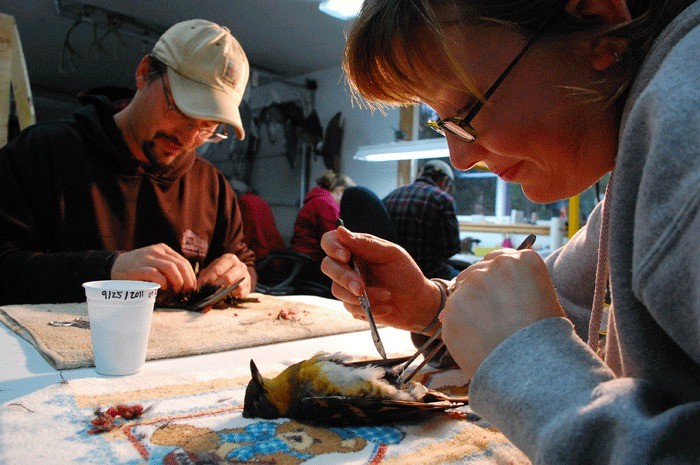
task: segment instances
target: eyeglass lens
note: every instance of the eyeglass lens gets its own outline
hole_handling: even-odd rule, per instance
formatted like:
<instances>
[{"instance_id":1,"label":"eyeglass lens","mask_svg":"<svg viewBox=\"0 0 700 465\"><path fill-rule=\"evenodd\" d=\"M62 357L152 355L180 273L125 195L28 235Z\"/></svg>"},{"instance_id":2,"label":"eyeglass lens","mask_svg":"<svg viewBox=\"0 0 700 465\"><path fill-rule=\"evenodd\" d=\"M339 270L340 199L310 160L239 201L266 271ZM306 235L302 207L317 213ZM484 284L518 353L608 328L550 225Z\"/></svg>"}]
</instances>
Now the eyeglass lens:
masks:
<instances>
[{"instance_id":1,"label":"eyeglass lens","mask_svg":"<svg viewBox=\"0 0 700 465\"><path fill-rule=\"evenodd\" d=\"M452 121L443 121L443 127L451 133L468 142L472 142L476 139L475 135L470 132L457 123Z\"/></svg>"},{"instance_id":2,"label":"eyeglass lens","mask_svg":"<svg viewBox=\"0 0 700 465\"><path fill-rule=\"evenodd\" d=\"M204 141L212 143L219 142L228 138L228 132L225 123L220 123L213 129L197 129L195 125L190 125L192 130L195 128L198 136L204 139ZM180 116L188 120L192 120L189 116L184 114L175 104L173 99L169 96L169 92L162 74L160 76L162 83L167 109L175 112Z\"/></svg>"}]
</instances>

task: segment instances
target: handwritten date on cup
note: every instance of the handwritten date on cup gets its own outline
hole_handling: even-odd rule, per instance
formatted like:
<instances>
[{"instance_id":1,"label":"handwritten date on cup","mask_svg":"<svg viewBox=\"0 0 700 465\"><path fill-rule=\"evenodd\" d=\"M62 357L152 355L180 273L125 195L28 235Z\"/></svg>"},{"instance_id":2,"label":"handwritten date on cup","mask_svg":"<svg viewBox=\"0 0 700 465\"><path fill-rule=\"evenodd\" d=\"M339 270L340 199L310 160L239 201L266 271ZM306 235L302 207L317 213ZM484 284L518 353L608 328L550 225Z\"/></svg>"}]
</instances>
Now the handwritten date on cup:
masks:
<instances>
[{"instance_id":1,"label":"handwritten date on cup","mask_svg":"<svg viewBox=\"0 0 700 465\"><path fill-rule=\"evenodd\" d=\"M105 300L133 300L138 299L151 298L157 294L157 290L149 290L127 291L104 290L100 293Z\"/></svg>"}]
</instances>

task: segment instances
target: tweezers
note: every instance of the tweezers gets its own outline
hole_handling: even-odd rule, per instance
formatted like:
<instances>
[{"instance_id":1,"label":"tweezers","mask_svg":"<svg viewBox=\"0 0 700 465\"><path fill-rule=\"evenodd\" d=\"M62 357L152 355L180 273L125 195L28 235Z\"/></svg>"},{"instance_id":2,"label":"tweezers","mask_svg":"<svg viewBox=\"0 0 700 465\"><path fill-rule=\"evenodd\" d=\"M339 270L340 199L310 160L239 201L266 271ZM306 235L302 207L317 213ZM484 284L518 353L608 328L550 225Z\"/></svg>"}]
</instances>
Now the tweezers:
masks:
<instances>
[{"instance_id":1,"label":"tweezers","mask_svg":"<svg viewBox=\"0 0 700 465\"><path fill-rule=\"evenodd\" d=\"M441 335L442 327L440 327L404 364L400 370L397 380L397 384L400 385L407 383L416 376L416 375L429 361L433 359L438 352L444 347L444 342L440 340L428 354L426 352L434 341ZM530 233L517 248L516 250L521 250L530 248L534 243L536 239L536 235ZM424 355L423 361L406 376L406 370L420 355Z\"/></svg>"},{"instance_id":2,"label":"tweezers","mask_svg":"<svg viewBox=\"0 0 700 465\"><path fill-rule=\"evenodd\" d=\"M48 325L52 326L61 327L76 327L80 328L89 329L90 328L89 317L78 317L71 321L52 320L54 321L48 321Z\"/></svg>"},{"instance_id":3,"label":"tweezers","mask_svg":"<svg viewBox=\"0 0 700 465\"><path fill-rule=\"evenodd\" d=\"M440 341L435 346L428 354L426 352L432 343L441 335L442 327L440 327L404 364L400 370L400 373L397 379L397 385L400 386L407 383L416 376L417 373L431 360L432 360L439 351L444 346L444 342ZM412 370L408 376L405 376L407 368L422 354L426 354L425 355L422 361L417 367Z\"/></svg>"},{"instance_id":4,"label":"tweezers","mask_svg":"<svg viewBox=\"0 0 700 465\"><path fill-rule=\"evenodd\" d=\"M387 356L382 342L379 335L376 324L372 315L370 302L367 294L366 287L365 287L361 296L359 297L360 305L370 326L371 335L376 348L381 357L386 360ZM351 256L348 263L358 275L362 280L363 278L357 265L354 261ZM343 220L339 218L336 222L336 227L344 226Z\"/></svg>"},{"instance_id":5,"label":"tweezers","mask_svg":"<svg viewBox=\"0 0 700 465\"><path fill-rule=\"evenodd\" d=\"M188 309L191 310L197 311L216 304L222 301L243 282L245 278L241 278L230 285L219 290L215 292L209 296L194 304L188 306Z\"/></svg>"}]
</instances>

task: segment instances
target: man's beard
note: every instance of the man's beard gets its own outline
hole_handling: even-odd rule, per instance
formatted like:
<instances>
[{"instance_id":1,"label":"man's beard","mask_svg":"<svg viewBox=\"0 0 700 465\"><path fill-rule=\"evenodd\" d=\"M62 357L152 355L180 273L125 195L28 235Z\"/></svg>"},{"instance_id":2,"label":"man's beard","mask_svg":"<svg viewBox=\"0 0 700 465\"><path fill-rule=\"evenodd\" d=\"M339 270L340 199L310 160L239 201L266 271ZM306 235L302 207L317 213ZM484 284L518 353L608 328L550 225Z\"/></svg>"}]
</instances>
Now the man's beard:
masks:
<instances>
[{"instance_id":1,"label":"man's beard","mask_svg":"<svg viewBox=\"0 0 700 465\"><path fill-rule=\"evenodd\" d=\"M154 150L155 142L151 140L142 142L142 151L148 160L149 162L147 166L151 171L158 172L163 171L169 167L175 161L175 157L170 163L162 163L158 158Z\"/></svg>"},{"instance_id":2,"label":"man's beard","mask_svg":"<svg viewBox=\"0 0 700 465\"><path fill-rule=\"evenodd\" d=\"M156 145L152 140L148 140L141 144L141 149L148 160L150 166L157 168L167 168L167 164L162 164L159 160L154 149Z\"/></svg>"}]
</instances>

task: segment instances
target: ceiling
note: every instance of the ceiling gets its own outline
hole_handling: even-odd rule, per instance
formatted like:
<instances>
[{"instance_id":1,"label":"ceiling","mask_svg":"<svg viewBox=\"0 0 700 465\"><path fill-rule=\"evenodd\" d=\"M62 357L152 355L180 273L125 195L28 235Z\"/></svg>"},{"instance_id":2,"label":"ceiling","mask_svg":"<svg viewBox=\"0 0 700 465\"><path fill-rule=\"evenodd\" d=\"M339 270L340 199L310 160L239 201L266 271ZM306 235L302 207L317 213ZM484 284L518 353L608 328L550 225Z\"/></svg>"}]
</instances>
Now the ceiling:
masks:
<instances>
[{"instance_id":1,"label":"ceiling","mask_svg":"<svg viewBox=\"0 0 700 465\"><path fill-rule=\"evenodd\" d=\"M56 93L73 96L79 91L97 86L112 85L134 88L134 71L141 58L149 51L160 32L179 21L196 18L207 19L228 27L244 48L252 67L288 78L340 65L345 41L345 30L349 23L327 16L318 10L318 0L80 0L0 0L0 11L15 17L28 69L31 87L35 94ZM77 22L66 13L79 10L84 4L101 8L92 14L91 19L106 18L105 10L127 16L145 24L148 28L137 29L126 24L117 33L86 23L78 24L70 35L69 45L75 53L70 53L64 45L68 31ZM159 33L152 35L140 33L152 28ZM56 4L65 15L57 14Z\"/></svg>"}]
</instances>

